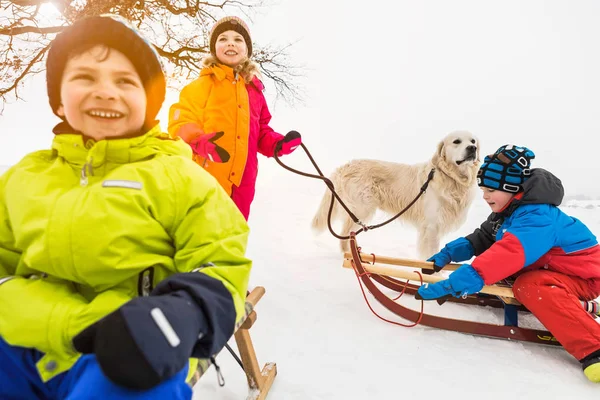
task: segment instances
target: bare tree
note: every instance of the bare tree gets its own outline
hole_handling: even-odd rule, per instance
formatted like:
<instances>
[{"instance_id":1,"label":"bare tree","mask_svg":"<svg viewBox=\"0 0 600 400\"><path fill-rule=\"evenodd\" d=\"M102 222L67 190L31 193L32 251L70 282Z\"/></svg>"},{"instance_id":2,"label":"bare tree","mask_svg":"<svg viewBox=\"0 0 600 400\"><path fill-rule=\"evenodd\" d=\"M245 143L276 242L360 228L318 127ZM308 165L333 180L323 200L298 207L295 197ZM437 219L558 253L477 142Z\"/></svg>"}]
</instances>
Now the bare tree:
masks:
<instances>
[{"instance_id":1,"label":"bare tree","mask_svg":"<svg viewBox=\"0 0 600 400\"><path fill-rule=\"evenodd\" d=\"M42 72L45 66L45 56L55 35L73 22L84 17L109 13L121 15L129 20L152 41L154 46L165 62L170 86L177 87L196 75L201 68L201 60L208 52L208 30L223 13L233 9L247 15L252 9L263 7L262 0L239 1L235 0L223 0L219 3L195 0L0 0L0 104L4 105L9 98L20 99L19 91L28 76ZM253 58L261 67L263 75L274 83L278 97L290 103L300 99L300 91L295 82L300 75L300 69L289 65L286 52L287 46L283 48L262 48L258 45L254 50Z\"/></svg>"}]
</instances>

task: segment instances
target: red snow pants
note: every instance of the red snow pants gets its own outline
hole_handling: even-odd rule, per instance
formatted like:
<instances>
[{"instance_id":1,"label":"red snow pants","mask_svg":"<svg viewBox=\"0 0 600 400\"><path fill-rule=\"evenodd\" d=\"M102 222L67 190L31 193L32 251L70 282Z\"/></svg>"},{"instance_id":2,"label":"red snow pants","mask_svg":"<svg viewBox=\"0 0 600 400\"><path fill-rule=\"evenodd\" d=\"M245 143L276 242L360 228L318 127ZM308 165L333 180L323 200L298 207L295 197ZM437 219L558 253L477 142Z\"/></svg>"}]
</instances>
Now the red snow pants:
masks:
<instances>
[{"instance_id":1,"label":"red snow pants","mask_svg":"<svg viewBox=\"0 0 600 400\"><path fill-rule=\"evenodd\" d=\"M517 300L530 310L539 320L556 338L569 353L579 360L596 351L600 350L600 325L595 321L594 317L583 309L580 300L592 300L600 296L600 286L595 280L588 280L542 269L525 272L517 278L513 286L513 291Z\"/></svg>"}]
</instances>

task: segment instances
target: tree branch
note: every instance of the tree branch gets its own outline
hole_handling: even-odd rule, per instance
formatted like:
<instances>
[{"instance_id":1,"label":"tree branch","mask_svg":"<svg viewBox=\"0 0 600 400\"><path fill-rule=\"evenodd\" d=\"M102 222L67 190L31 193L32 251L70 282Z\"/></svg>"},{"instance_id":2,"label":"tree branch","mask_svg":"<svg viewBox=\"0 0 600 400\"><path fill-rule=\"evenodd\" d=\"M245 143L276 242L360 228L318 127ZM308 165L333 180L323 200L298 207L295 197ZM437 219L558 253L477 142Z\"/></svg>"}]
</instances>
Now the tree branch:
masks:
<instances>
[{"instance_id":1,"label":"tree branch","mask_svg":"<svg viewBox=\"0 0 600 400\"><path fill-rule=\"evenodd\" d=\"M174 59L180 57L182 52L199 53L206 54L207 52L205 47L195 47L183 46L173 51L167 51L163 48L156 46L155 48L160 55L170 59Z\"/></svg>"},{"instance_id":2,"label":"tree branch","mask_svg":"<svg viewBox=\"0 0 600 400\"><path fill-rule=\"evenodd\" d=\"M0 28L0 82L8 87L0 88L0 104L4 104L10 94L19 99L17 91L27 77L43 70L42 65L52 39L68 25L85 17L107 13L118 14L131 21L153 44L159 55L165 60L171 87L173 82L184 83L200 72L202 58L208 54L207 36L210 26L225 12L233 7L248 16L248 11L262 6L262 0L58 0L0 0L0 12L2 24ZM264 48L252 58L260 65L263 75L275 84L278 96L290 102L300 97L295 81L300 74L286 62L285 47L281 49ZM53 4L59 15L47 23L48 16L40 14L40 7L46 3Z\"/></svg>"},{"instance_id":3,"label":"tree branch","mask_svg":"<svg viewBox=\"0 0 600 400\"><path fill-rule=\"evenodd\" d=\"M25 7L30 6L39 6L43 4L48 2L48 0L9 0L9 3L11 3L17 6Z\"/></svg>"},{"instance_id":4,"label":"tree branch","mask_svg":"<svg viewBox=\"0 0 600 400\"><path fill-rule=\"evenodd\" d=\"M31 73L31 70L37 62L41 60L50 47L50 44L48 44L39 51L34 58L30 61L26 67L21 73L20 75L16 77L13 83L10 87L4 88L0 88L0 97L2 97L8 93L14 90L16 93L19 83L27 77L27 75Z\"/></svg>"},{"instance_id":5,"label":"tree branch","mask_svg":"<svg viewBox=\"0 0 600 400\"><path fill-rule=\"evenodd\" d=\"M44 34L42 35L57 33L61 32L65 27L63 26L41 27L31 26L22 26L18 27L0 27L0 34L5 35L13 36L15 35L19 35L27 33L31 33Z\"/></svg>"}]
</instances>

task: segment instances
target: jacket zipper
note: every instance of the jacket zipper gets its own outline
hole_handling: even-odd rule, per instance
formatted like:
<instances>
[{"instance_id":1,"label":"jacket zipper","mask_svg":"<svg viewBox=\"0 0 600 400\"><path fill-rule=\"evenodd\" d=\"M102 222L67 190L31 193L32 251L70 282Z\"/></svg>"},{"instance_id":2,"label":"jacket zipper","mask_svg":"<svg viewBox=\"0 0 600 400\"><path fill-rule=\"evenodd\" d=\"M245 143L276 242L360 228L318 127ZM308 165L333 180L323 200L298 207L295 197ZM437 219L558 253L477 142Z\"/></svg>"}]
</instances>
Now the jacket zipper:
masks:
<instances>
[{"instance_id":1,"label":"jacket zipper","mask_svg":"<svg viewBox=\"0 0 600 400\"><path fill-rule=\"evenodd\" d=\"M87 186L88 184L88 176L93 176L93 168L92 164L94 158L90 157L89 161L84 164L81 171L80 184L82 186Z\"/></svg>"},{"instance_id":2,"label":"jacket zipper","mask_svg":"<svg viewBox=\"0 0 600 400\"><path fill-rule=\"evenodd\" d=\"M138 295L144 297L149 296L153 289L154 271L154 267L150 267L140 272L138 279Z\"/></svg>"},{"instance_id":3,"label":"jacket zipper","mask_svg":"<svg viewBox=\"0 0 600 400\"><path fill-rule=\"evenodd\" d=\"M211 262L206 262L208 263L204 263L197 268L191 271L193 273L199 272L200 271L205 268L210 267L214 267L215 265L215 264Z\"/></svg>"}]
</instances>

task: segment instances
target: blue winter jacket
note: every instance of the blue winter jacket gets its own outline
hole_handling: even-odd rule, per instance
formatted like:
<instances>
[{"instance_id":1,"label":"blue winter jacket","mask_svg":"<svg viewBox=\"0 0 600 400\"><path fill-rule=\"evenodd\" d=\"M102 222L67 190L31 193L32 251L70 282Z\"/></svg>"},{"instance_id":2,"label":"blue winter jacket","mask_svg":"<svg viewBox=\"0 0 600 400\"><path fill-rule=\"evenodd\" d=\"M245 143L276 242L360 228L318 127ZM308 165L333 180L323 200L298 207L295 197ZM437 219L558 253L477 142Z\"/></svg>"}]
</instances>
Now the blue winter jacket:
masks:
<instances>
[{"instance_id":1,"label":"blue winter jacket","mask_svg":"<svg viewBox=\"0 0 600 400\"><path fill-rule=\"evenodd\" d=\"M587 279L600 279L600 252L595 235L579 220L564 213L558 207L562 200L564 192L560 180L548 171L541 169L534 169L531 176L524 184L524 191L515 197L506 209L499 213L492 213L482 225L471 234L466 237L473 246L473 253L476 257L472 264L473 268L480 274L486 284L491 284L510 276L526 267L547 269Z\"/></svg>"}]
</instances>

